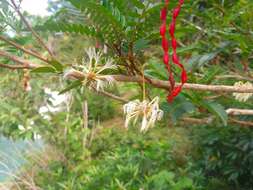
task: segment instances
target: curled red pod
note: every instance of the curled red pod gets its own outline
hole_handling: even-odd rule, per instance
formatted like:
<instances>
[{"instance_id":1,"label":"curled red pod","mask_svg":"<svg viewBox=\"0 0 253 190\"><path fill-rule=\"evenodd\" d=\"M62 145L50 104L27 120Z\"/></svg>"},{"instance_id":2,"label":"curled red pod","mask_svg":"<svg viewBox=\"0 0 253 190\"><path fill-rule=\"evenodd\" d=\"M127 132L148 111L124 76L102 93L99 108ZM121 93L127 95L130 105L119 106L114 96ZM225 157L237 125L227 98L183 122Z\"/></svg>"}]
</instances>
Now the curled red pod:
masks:
<instances>
[{"instance_id":1,"label":"curled red pod","mask_svg":"<svg viewBox=\"0 0 253 190\"><path fill-rule=\"evenodd\" d=\"M174 51L172 55L172 60L175 64L179 65L180 64L179 60L175 51Z\"/></svg>"},{"instance_id":2,"label":"curled red pod","mask_svg":"<svg viewBox=\"0 0 253 190\"><path fill-rule=\"evenodd\" d=\"M176 8L173 10L173 19L176 19L178 16L180 12L181 7L180 6Z\"/></svg>"},{"instance_id":3,"label":"curled red pod","mask_svg":"<svg viewBox=\"0 0 253 190\"><path fill-rule=\"evenodd\" d=\"M170 102L172 102L177 95L182 91L182 86L181 85L176 87L175 87L172 92L172 93L167 96L167 100Z\"/></svg>"},{"instance_id":4,"label":"curled red pod","mask_svg":"<svg viewBox=\"0 0 253 190\"><path fill-rule=\"evenodd\" d=\"M186 83L187 81L187 74L185 70L183 70L181 75L181 79L182 83Z\"/></svg>"},{"instance_id":5,"label":"curled red pod","mask_svg":"<svg viewBox=\"0 0 253 190\"><path fill-rule=\"evenodd\" d=\"M169 31L171 36L174 37L175 29L175 21L173 20L170 25Z\"/></svg>"},{"instance_id":6,"label":"curled red pod","mask_svg":"<svg viewBox=\"0 0 253 190\"><path fill-rule=\"evenodd\" d=\"M168 52L169 46L168 39L167 41L166 37L163 37L162 40L162 46L164 51L167 52Z\"/></svg>"},{"instance_id":7,"label":"curled red pod","mask_svg":"<svg viewBox=\"0 0 253 190\"><path fill-rule=\"evenodd\" d=\"M167 16L167 8L165 7L161 10L161 14L160 17L162 21L165 21Z\"/></svg>"},{"instance_id":8,"label":"curled red pod","mask_svg":"<svg viewBox=\"0 0 253 190\"><path fill-rule=\"evenodd\" d=\"M165 65L168 65L169 63L169 55L166 51L166 53L164 53L163 60Z\"/></svg>"},{"instance_id":9,"label":"curled red pod","mask_svg":"<svg viewBox=\"0 0 253 190\"><path fill-rule=\"evenodd\" d=\"M177 48L177 42L175 38L174 37L171 41L172 44L172 48L175 49Z\"/></svg>"},{"instance_id":10,"label":"curled red pod","mask_svg":"<svg viewBox=\"0 0 253 190\"><path fill-rule=\"evenodd\" d=\"M160 28L160 34L161 36L165 36L166 32L166 22L163 22L163 23Z\"/></svg>"}]
</instances>

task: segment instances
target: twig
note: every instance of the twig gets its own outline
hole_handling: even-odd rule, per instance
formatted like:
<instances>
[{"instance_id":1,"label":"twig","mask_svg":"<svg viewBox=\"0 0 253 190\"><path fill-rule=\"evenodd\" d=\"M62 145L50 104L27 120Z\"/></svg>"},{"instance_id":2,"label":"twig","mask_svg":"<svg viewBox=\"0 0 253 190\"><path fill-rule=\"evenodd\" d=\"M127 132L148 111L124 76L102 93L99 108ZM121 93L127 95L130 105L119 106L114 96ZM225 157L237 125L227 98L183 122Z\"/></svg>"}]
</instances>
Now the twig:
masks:
<instances>
[{"instance_id":1,"label":"twig","mask_svg":"<svg viewBox=\"0 0 253 190\"><path fill-rule=\"evenodd\" d=\"M88 128L88 104L86 99L83 104L83 128L86 129Z\"/></svg>"},{"instance_id":2,"label":"twig","mask_svg":"<svg viewBox=\"0 0 253 190\"><path fill-rule=\"evenodd\" d=\"M203 124L207 125L211 123L212 121L211 122L207 120L210 120L211 117L201 119L188 117L184 117L180 120L184 122L184 123L186 122L188 123L200 125ZM253 122L245 121L238 120L231 118L229 118L228 122L231 123L238 124L242 126L249 127L253 127Z\"/></svg>"},{"instance_id":3,"label":"twig","mask_svg":"<svg viewBox=\"0 0 253 190\"><path fill-rule=\"evenodd\" d=\"M209 85L199 84L189 83L185 83L183 87L183 89L191 90L204 91L216 92L220 92L235 93L233 92L242 93L253 93L253 88L244 88L232 86L222 85ZM129 82L142 83L143 81L141 76L134 76L116 75L112 75L112 76L116 81L121 82L125 82L125 83ZM153 79L149 78L149 81L145 80L145 83L147 83L157 88L159 88L169 90L170 88L170 84L166 81L155 79ZM71 78L75 78L81 80L85 78L84 74L81 72L76 70L72 70L72 71L68 73L68 77ZM176 83L176 85L180 85L180 83Z\"/></svg>"},{"instance_id":4,"label":"twig","mask_svg":"<svg viewBox=\"0 0 253 190\"><path fill-rule=\"evenodd\" d=\"M235 115L233 116L240 115L252 115L253 117L253 110L248 109L244 109L230 108L231 109L227 109L226 111L228 115Z\"/></svg>"},{"instance_id":5,"label":"twig","mask_svg":"<svg viewBox=\"0 0 253 190\"><path fill-rule=\"evenodd\" d=\"M1 40L15 47L20 50L21 50L26 53L35 57L47 63L50 61L48 60L42 56L38 53L27 49L12 41L2 36L0 36L0 40Z\"/></svg>"},{"instance_id":6,"label":"twig","mask_svg":"<svg viewBox=\"0 0 253 190\"><path fill-rule=\"evenodd\" d=\"M24 69L31 69L39 67L39 65L34 64L31 62L27 60L21 58L14 55L10 54L7 52L0 50L0 57L2 56L7 58L17 63L23 64ZM9 69L14 69L16 68L9 66L4 65L6 64L1 64L0 67L11 68ZM19 67L17 68L15 69L22 69Z\"/></svg>"},{"instance_id":7,"label":"twig","mask_svg":"<svg viewBox=\"0 0 253 190\"><path fill-rule=\"evenodd\" d=\"M238 120L230 118L229 121L229 122L239 124L239 125L253 127L253 122L245 121Z\"/></svg>"},{"instance_id":8,"label":"twig","mask_svg":"<svg viewBox=\"0 0 253 190\"><path fill-rule=\"evenodd\" d=\"M94 87L93 89L94 91L99 94L106 96L110 98L118 101L122 103L126 103L129 101L125 99L115 95L108 92L102 91L97 91Z\"/></svg>"},{"instance_id":9,"label":"twig","mask_svg":"<svg viewBox=\"0 0 253 190\"><path fill-rule=\"evenodd\" d=\"M30 25L26 19L22 14L19 9L19 8L16 4L14 0L11 0L12 4L14 7L16 11L20 17L21 19L29 30L31 31L33 35L45 50L47 50L51 57L53 58L54 56L53 52L50 50L40 37L33 29Z\"/></svg>"},{"instance_id":10,"label":"twig","mask_svg":"<svg viewBox=\"0 0 253 190\"><path fill-rule=\"evenodd\" d=\"M253 78L248 77L244 76L241 76L237 74L230 74L228 75L224 75L216 76L213 78L218 79L226 79L233 78L238 80L242 80L253 81ZM195 73L195 75L200 77L204 77L204 76L203 74Z\"/></svg>"},{"instance_id":11,"label":"twig","mask_svg":"<svg viewBox=\"0 0 253 190\"><path fill-rule=\"evenodd\" d=\"M0 67L11 69L13 70L18 69L29 69L29 66L25 65L11 65L0 63Z\"/></svg>"}]
</instances>

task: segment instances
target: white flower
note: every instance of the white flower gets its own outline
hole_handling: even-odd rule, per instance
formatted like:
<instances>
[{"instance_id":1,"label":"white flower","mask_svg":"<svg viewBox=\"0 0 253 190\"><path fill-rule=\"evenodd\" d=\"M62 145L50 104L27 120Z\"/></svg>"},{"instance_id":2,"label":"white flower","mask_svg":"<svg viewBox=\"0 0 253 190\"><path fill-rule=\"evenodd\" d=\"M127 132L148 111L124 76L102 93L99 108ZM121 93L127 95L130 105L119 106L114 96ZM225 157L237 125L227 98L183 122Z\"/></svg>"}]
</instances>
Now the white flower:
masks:
<instances>
[{"instance_id":1,"label":"white flower","mask_svg":"<svg viewBox=\"0 0 253 190\"><path fill-rule=\"evenodd\" d=\"M235 99L241 102L246 102L252 95L253 97L253 93L233 93L233 96L235 96ZM241 81L237 82L233 85L236 87L245 89L249 88L253 88L253 84L249 82L244 83Z\"/></svg>"},{"instance_id":2,"label":"white flower","mask_svg":"<svg viewBox=\"0 0 253 190\"><path fill-rule=\"evenodd\" d=\"M128 103L123 106L124 112L126 116L125 125L126 129L127 127L128 129L129 123L132 119L135 124L139 118L140 120L142 117L141 128L141 132L146 132L149 128L153 127L156 121L161 119L163 116L163 111L159 109L159 97L155 97L152 101L148 102L150 101L145 100L141 102L139 101L141 100L135 100Z\"/></svg>"},{"instance_id":3,"label":"white flower","mask_svg":"<svg viewBox=\"0 0 253 190\"><path fill-rule=\"evenodd\" d=\"M113 65L113 60L109 59L103 59L102 57L102 53L94 48L90 48L86 50L86 54L88 55L88 59L83 58L82 63L84 64L80 66L78 66L84 74L85 75L85 79L83 81L83 85L91 87L95 87L97 91L102 90L103 90L105 86L110 85L112 85L115 81L113 77L109 75L104 75L102 74L105 70L114 69L116 68L116 65ZM104 64L101 63L104 61Z\"/></svg>"}]
</instances>

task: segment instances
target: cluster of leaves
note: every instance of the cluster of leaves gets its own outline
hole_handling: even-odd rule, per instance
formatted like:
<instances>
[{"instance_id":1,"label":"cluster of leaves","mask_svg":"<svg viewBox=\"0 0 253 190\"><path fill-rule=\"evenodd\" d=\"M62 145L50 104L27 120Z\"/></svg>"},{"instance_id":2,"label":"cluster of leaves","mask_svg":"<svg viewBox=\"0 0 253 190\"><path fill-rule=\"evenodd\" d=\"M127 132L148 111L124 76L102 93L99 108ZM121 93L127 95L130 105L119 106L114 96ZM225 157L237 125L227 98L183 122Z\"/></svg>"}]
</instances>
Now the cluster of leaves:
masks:
<instances>
[{"instance_id":1,"label":"cluster of leaves","mask_svg":"<svg viewBox=\"0 0 253 190\"><path fill-rule=\"evenodd\" d=\"M253 143L252 139L253 135L252 130L248 129L243 129L239 127L235 127L231 126L227 127L204 126L194 130L193 136L194 142L196 149L197 155L196 159L198 160L199 167L203 168L206 177L219 179L227 184L231 184L230 189L231 189L233 185L233 189L251 189L253 184L253 170L252 172L253 164Z\"/></svg>"},{"instance_id":2,"label":"cluster of leaves","mask_svg":"<svg viewBox=\"0 0 253 190\"><path fill-rule=\"evenodd\" d=\"M161 190L166 189L178 190L189 189L196 189L201 188L194 181L194 173L187 164L187 150L180 152L175 151L182 146L181 139L176 139L181 132L180 131L174 132L175 137L170 133L171 139L169 140L161 136L167 132L169 136L168 129L160 129L144 136L136 133L136 131L126 131L121 129L101 128L90 146L85 148L81 148L80 141L75 143L65 143L64 147L66 155L66 161L54 161L50 163L47 170L40 170L35 177L35 181L38 186L44 189L95 189L99 187L99 189L157 189ZM74 155L72 147L79 147L76 151ZM73 141L72 137L68 136L68 141ZM179 143L175 144L176 140Z\"/></svg>"},{"instance_id":3,"label":"cluster of leaves","mask_svg":"<svg viewBox=\"0 0 253 190\"><path fill-rule=\"evenodd\" d=\"M189 130L182 128L171 129L165 128L157 128L143 136L134 130L126 131L119 128L97 128L92 132L93 136L91 138L91 131L83 130L76 125L76 127L72 127L73 131L68 133L67 138L67 142L63 142L57 145L59 151L64 152L65 160L55 160L49 163L46 170L43 168L37 171L34 179L37 186L47 189L93 189L98 187L101 189L167 189L180 190L189 189L200 190L204 189L209 190L220 189L229 190L250 189L252 186L252 132L246 129L242 130L237 127L226 127L204 126L200 129L194 129L191 136L193 143L189 138ZM79 130L78 136L73 130ZM85 146L83 139L86 139Z\"/></svg>"}]
</instances>

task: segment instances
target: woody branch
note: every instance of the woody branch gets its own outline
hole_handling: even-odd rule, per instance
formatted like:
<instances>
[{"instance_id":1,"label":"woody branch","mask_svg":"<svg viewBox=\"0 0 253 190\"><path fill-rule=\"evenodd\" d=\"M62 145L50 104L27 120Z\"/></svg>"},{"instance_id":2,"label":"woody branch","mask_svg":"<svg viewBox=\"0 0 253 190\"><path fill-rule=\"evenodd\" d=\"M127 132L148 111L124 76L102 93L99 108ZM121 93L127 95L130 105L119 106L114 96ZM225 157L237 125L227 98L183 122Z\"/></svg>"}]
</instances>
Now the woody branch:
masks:
<instances>
[{"instance_id":1,"label":"woody branch","mask_svg":"<svg viewBox=\"0 0 253 190\"><path fill-rule=\"evenodd\" d=\"M190 83L185 83L185 84L183 88L187 90L207 91L214 92L218 92L235 93L233 92L242 93L253 93L253 88L244 88L232 86L224 85L209 85ZM0 56L8 58L8 59L21 64L26 65L26 68L32 69L37 68L40 66L27 60L23 59L20 58L14 55L8 53L4 51L0 50ZM116 75L112 75L112 76L116 81L128 83L129 82L139 83L143 83L143 77L141 76L134 76ZM149 80L145 80L145 82L153 86L154 87L163 89L168 90L170 89L170 84L166 81L161 80L157 79L149 78ZM69 78L73 78L79 80L85 79L85 75L81 72L73 69L68 73L67 77ZM8 68L8 67L1 65L0 66L1 67L3 67ZM178 85L180 84L175 84Z\"/></svg>"}]
</instances>

